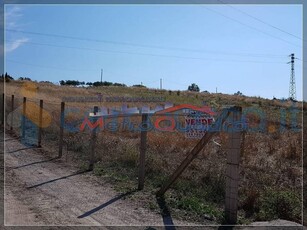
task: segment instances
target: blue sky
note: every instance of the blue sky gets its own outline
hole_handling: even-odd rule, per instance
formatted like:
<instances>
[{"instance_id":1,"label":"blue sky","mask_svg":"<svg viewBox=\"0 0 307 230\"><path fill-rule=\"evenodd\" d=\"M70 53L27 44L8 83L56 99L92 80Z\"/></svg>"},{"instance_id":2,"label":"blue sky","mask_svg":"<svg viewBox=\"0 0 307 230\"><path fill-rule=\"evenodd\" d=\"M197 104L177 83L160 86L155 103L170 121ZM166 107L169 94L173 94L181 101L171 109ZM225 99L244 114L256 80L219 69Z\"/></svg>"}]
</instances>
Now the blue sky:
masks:
<instances>
[{"instance_id":1,"label":"blue sky","mask_svg":"<svg viewBox=\"0 0 307 230\"><path fill-rule=\"evenodd\" d=\"M302 40L296 37L302 38L302 5L296 5L103 5L19 5L5 5L5 68L12 76L29 77L34 80L55 82L72 79L88 82L100 81L101 68L103 68L103 80L131 85L140 83L152 88L159 88L159 80L163 78L163 88L174 90L186 90L189 84L197 83L202 91L219 92L230 94L240 91L249 96L259 96L267 98L276 98L289 97L290 66L286 63L290 61L289 54L295 53L296 57L302 59ZM295 71L296 77L297 99L302 100L302 60L296 60Z\"/></svg>"}]
</instances>

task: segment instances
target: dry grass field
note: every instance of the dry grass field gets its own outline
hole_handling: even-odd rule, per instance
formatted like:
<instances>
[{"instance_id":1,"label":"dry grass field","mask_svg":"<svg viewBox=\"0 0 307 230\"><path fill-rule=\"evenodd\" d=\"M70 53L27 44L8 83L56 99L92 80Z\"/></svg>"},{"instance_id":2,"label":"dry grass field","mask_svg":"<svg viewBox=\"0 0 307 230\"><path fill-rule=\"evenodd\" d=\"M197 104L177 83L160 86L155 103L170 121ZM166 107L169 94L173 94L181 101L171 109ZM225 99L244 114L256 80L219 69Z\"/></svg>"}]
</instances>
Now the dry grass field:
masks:
<instances>
[{"instance_id":1,"label":"dry grass field","mask_svg":"<svg viewBox=\"0 0 307 230\"><path fill-rule=\"evenodd\" d=\"M242 107L249 122L249 128L255 128L264 122L264 130L245 132L240 166L239 211L239 223L247 223L255 221L266 221L276 219L283 219L301 223L302 219L302 147L302 102L296 102L264 99L259 97L251 97L220 94L201 93L182 91L173 91L126 87L95 87L83 88L64 86L58 86L46 83L37 83L34 91L30 93L24 92L24 81L13 81L5 84L6 100L6 112L10 113L10 95L15 94L15 109L19 110L22 103L22 98L26 93L30 101L37 104L40 99L44 99L44 108L51 114L52 122L50 126L43 129L43 137L42 146L52 154L56 154L58 150L60 111L60 104L63 97L95 97L99 93L106 97L164 97L166 101L175 104L189 104L200 106L204 103L218 111L224 106L234 105ZM166 201L172 213L178 217L186 220L201 221L205 219L211 219L221 223L223 219L225 192L226 143L227 133L219 133L214 139L220 146L211 141L192 163L179 179L166 194ZM115 188L123 192L136 187L140 141L140 132L123 130L119 132L102 131L98 133L97 140L95 174L113 183ZM154 201L154 193L183 160L188 152L196 145L198 139L187 139L183 133L177 132L165 132L153 131L148 133L146 160L146 173L145 188L144 193L129 197L132 199L137 199L149 209L158 210L159 208ZM69 132L65 130L64 135L64 159L85 168L89 154L91 136L89 130L81 132ZM93 106L119 107L122 103L106 102L66 102L65 109L70 111L65 117L65 123L76 125L81 125L79 120L85 117L84 113L93 110ZM131 107L146 105L142 102L128 103ZM150 106L155 106L160 103L146 103ZM140 122L140 118L134 118L136 122ZM247 113L252 110L260 113ZM20 132L17 126L15 131ZM261 119L259 114L264 115Z\"/></svg>"}]
</instances>

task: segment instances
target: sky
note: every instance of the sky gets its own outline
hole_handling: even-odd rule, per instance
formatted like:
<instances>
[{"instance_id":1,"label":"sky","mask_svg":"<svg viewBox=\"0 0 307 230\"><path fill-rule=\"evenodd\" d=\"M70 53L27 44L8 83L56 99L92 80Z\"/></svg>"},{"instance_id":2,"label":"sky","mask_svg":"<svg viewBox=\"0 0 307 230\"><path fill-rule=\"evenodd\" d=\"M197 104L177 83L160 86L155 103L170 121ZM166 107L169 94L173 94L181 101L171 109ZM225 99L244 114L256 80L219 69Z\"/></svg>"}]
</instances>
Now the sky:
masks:
<instances>
[{"instance_id":1,"label":"sky","mask_svg":"<svg viewBox=\"0 0 307 230\"><path fill-rule=\"evenodd\" d=\"M229 5L225 4L209 5L204 4L178 5L40 5L5 4L5 71L14 77L27 77L39 81L49 81L57 83L61 80L76 80L88 82L100 81L102 68L103 70L102 80L121 83L128 85L141 84L151 88L159 88L161 78L163 89L174 90L186 90L191 83L196 83L202 91L232 94L239 91L248 96L258 96L266 98L288 98L291 68L289 64L291 52L295 54L295 71L297 99L302 101L302 5Z\"/></svg>"}]
</instances>

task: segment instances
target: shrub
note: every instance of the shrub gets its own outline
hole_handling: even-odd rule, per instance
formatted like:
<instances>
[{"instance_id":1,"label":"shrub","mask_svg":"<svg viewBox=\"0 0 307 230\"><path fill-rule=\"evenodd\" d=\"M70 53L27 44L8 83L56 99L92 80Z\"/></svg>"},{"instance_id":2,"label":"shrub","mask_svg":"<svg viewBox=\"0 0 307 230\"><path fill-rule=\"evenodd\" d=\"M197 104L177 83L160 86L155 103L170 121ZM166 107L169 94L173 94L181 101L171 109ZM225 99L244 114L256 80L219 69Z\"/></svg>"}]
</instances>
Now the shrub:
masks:
<instances>
[{"instance_id":1,"label":"shrub","mask_svg":"<svg viewBox=\"0 0 307 230\"><path fill-rule=\"evenodd\" d=\"M209 219L213 220L214 219L221 219L222 217L222 213L211 204L207 203L204 203L204 201L200 199L193 196L189 196L187 197L182 197L177 200L175 205L177 208L192 212L194 214L203 216L204 215Z\"/></svg>"},{"instance_id":2,"label":"shrub","mask_svg":"<svg viewBox=\"0 0 307 230\"><path fill-rule=\"evenodd\" d=\"M242 202L241 206L245 212L245 216L247 217L251 217L255 212L259 212L259 207L257 207L257 202L259 199L259 192L257 189L253 188L250 188L246 191L247 195L243 202Z\"/></svg>"},{"instance_id":3,"label":"shrub","mask_svg":"<svg viewBox=\"0 0 307 230\"><path fill-rule=\"evenodd\" d=\"M259 107L260 106L262 106L262 101L260 99L258 102Z\"/></svg>"},{"instance_id":4,"label":"shrub","mask_svg":"<svg viewBox=\"0 0 307 230\"><path fill-rule=\"evenodd\" d=\"M138 160L138 156L139 154L137 150L134 146L127 145L123 150L123 152L117 159L117 163L121 163L119 164L123 167L129 168L133 168L137 166Z\"/></svg>"},{"instance_id":5,"label":"shrub","mask_svg":"<svg viewBox=\"0 0 307 230\"><path fill-rule=\"evenodd\" d=\"M278 219L278 218L287 220L301 222L301 204L299 196L292 191L281 191L269 189L263 193L260 197L258 218L261 220L269 220Z\"/></svg>"}]
</instances>

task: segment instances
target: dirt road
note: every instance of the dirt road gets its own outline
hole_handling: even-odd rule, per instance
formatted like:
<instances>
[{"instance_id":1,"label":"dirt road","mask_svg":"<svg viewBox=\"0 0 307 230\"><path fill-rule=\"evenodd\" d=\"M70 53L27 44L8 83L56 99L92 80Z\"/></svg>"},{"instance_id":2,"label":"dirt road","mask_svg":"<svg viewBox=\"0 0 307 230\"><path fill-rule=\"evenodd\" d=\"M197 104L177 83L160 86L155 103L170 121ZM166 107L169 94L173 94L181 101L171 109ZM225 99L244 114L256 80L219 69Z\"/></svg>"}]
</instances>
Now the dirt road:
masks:
<instances>
[{"instance_id":1,"label":"dirt road","mask_svg":"<svg viewBox=\"0 0 307 230\"><path fill-rule=\"evenodd\" d=\"M118 229L113 226L140 226L135 229L164 229L171 230L188 229L182 226L190 226L194 229L217 229L217 227L200 226L196 227L195 224L176 220L170 216L155 213L138 205L137 201L125 198L133 193L137 193L139 191L132 191L122 194L118 194L109 183L103 181L103 179L93 176L91 172L87 172L77 171L76 167L67 164L60 159L48 157L38 150L23 145L17 140L7 135L5 139L5 151L4 158L5 166L4 177L5 181L4 186L4 222L6 226L55 226L51 229L58 229L58 226L69 226L64 229L78 229L74 226L87 226L86 229L98 229L94 226L100 226L99 229ZM298 224L291 222L280 220L270 222L259 222L252 224L257 226L262 229L270 229L270 227L259 227L276 225L283 226L290 226L297 225L298 227L291 229L301 229ZM242 226L233 229L253 229L255 228ZM204 225L211 225L216 223L205 222ZM275 228L278 229L286 229L286 227Z\"/></svg>"},{"instance_id":2,"label":"dirt road","mask_svg":"<svg viewBox=\"0 0 307 230\"><path fill-rule=\"evenodd\" d=\"M129 226L133 225L150 226L162 226L172 222L176 225L192 225L194 224L175 220L170 217L162 217L160 214L152 212L142 207L138 207L137 203L125 198L129 193L123 194L119 194L113 190L110 184L103 182L101 178L97 178L90 172L78 172L76 168L68 165L60 159L48 158L35 149L23 145L9 136L6 136L5 147L5 225L20 225L24 226L31 225L57 225L74 226L78 225L89 226ZM130 193L137 192L132 190Z\"/></svg>"}]
</instances>

